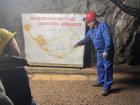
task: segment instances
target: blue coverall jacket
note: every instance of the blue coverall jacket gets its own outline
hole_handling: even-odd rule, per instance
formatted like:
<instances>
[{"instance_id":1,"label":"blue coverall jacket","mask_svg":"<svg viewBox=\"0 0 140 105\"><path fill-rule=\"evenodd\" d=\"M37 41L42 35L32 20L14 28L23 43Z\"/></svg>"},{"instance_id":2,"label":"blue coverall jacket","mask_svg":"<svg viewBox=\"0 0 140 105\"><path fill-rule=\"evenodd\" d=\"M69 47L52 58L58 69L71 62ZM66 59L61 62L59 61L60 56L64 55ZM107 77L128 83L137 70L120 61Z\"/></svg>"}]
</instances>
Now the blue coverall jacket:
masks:
<instances>
[{"instance_id":1,"label":"blue coverall jacket","mask_svg":"<svg viewBox=\"0 0 140 105\"><path fill-rule=\"evenodd\" d=\"M104 86L104 90L107 91L111 88L111 86L113 78L113 66L114 50L114 46L112 38L108 24L106 22L102 22L98 24L97 23L96 28L92 29L88 29L90 30L88 31L85 38L77 43L78 46L86 44L87 42L91 40L92 41L95 48L97 52L97 68L98 78L96 82L96 83L101 84ZM103 58L103 52L107 52L109 55L107 59Z\"/></svg>"}]
</instances>

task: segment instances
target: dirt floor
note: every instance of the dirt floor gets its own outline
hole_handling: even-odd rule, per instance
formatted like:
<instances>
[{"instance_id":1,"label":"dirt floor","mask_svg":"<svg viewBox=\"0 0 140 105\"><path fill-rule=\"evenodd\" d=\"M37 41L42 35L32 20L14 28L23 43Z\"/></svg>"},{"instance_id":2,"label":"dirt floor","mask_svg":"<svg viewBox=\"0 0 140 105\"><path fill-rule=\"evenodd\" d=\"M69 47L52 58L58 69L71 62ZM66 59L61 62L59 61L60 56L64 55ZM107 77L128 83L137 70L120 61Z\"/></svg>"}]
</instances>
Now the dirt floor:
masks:
<instances>
[{"instance_id":1,"label":"dirt floor","mask_svg":"<svg viewBox=\"0 0 140 105\"><path fill-rule=\"evenodd\" d=\"M87 68L86 71L91 70L91 75L90 73L85 75L83 74L72 74L68 73L66 74L56 73L58 74L52 73L30 73L30 84L32 92L32 94L37 104L38 105L140 105L140 66L136 66L130 67L132 66L121 65L123 66L115 66L114 69L114 81L112 87L111 94L108 96L104 97L100 95L102 92L102 87L93 87L92 85L96 80L96 70L95 66L92 70Z\"/></svg>"}]
</instances>

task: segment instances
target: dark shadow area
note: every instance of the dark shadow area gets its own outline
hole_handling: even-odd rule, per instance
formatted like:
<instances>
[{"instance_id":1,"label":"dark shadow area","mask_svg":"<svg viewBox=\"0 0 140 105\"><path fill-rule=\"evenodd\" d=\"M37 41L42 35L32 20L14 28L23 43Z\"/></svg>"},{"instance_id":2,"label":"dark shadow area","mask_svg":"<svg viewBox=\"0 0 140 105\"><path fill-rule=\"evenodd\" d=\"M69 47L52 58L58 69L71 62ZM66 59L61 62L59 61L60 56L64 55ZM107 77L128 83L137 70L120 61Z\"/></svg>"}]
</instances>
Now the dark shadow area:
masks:
<instances>
[{"instance_id":1,"label":"dark shadow area","mask_svg":"<svg viewBox=\"0 0 140 105\"><path fill-rule=\"evenodd\" d=\"M131 73L136 74L140 75L140 65L131 66L126 64L121 64L123 65L114 65L113 69L114 71L114 73L126 73L133 74Z\"/></svg>"},{"instance_id":2,"label":"dark shadow area","mask_svg":"<svg viewBox=\"0 0 140 105\"><path fill-rule=\"evenodd\" d=\"M84 47L84 51L85 49L84 54L84 67L90 67L92 63L91 54L91 49L92 45L91 47L91 42L87 43Z\"/></svg>"},{"instance_id":3,"label":"dark shadow area","mask_svg":"<svg viewBox=\"0 0 140 105\"><path fill-rule=\"evenodd\" d=\"M126 89L124 88L112 88L110 91L111 95L113 93L120 93L122 91Z\"/></svg>"},{"instance_id":4,"label":"dark shadow area","mask_svg":"<svg viewBox=\"0 0 140 105\"><path fill-rule=\"evenodd\" d=\"M125 84L131 87L132 88L140 88L140 77L134 75L132 76L118 80L117 82L116 80L116 83L120 83Z\"/></svg>"},{"instance_id":5,"label":"dark shadow area","mask_svg":"<svg viewBox=\"0 0 140 105\"><path fill-rule=\"evenodd\" d=\"M136 66L122 66L118 67L118 72L116 69L115 74L118 74L119 75L116 80L114 80L115 87L116 85L118 87L119 85L119 89L115 89L118 91L124 91L132 89L139 89L140 87L140 65ZM120 80L119 78L120 76ZM125 88L127 89L124 89Z\"/></svg>"},{"instance_id":6,"label":"dark shadow area","mask_svg":"<svg viewBox=\"0 0 140 105\"><path fill-rule=\"evenodd\" d=\"M140 64L140 31L136 36L135 43L133 47L133 53L132 54L133 58L131 62L129 63L132 65Z\"/></svg>"},{"instance_id":7,"label":"dark shadow area","mask_svg":"<svg viewBox=\"0 0 140 105\"><path fill-rule=\"evenodd\" d=\"M134 91L140 88L140 65L135 66L125 65L121 65L119 66L115 66L114 69L115 70L114 74L116 74L113 82L113 86L111 92L112 93L118 93L131 90L133 91L134 89Z\"/></svg>"}]
</instances>

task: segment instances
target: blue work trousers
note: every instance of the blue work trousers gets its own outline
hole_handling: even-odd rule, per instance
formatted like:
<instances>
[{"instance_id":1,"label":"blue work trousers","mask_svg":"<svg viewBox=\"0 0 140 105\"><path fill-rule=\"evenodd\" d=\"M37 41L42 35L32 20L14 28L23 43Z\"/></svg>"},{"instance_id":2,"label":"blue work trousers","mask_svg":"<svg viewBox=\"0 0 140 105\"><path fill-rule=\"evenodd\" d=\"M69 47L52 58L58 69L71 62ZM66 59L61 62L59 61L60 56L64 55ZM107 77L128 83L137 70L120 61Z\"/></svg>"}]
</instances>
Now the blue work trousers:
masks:
<instances>
[{"instance_id":1,"label":"blue work trousers","mask_svg":"<svg viewBox=\"0 0 140 105\"><path fill-rule=\"evenodd\" d=\"M96 82L96 83L104 85L103 86L105 91L109 91L111 87L113 79L113 64L114 52L110 53L109 54L108 58L107 59L103 58L103 51L101 52L97 52L97 68L98 78Z\"/></svg>"}]
</instances>

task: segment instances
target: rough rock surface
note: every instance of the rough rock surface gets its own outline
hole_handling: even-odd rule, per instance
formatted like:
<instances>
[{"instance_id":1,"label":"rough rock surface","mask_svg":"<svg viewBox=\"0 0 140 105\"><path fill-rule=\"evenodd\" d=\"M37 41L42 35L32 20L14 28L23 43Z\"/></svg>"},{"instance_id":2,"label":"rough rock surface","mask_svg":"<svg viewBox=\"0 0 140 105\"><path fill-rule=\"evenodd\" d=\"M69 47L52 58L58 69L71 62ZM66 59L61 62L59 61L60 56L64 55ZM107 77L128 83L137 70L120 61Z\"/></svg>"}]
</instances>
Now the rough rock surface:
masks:
<instances>
[{"instance_id":1,"label":"rough rock surface","mask_svg":"<svg viewBox=\"0 0 140 105\"><path fill-rule=\"evenodd\" d=\"M119 8L109 0L93 0L95 1L89 0L90 4L91 4L89 8L92 9L94 9L97 13L98 16L99 14L100 20L102 20L107 21L109 24L110 25L113 36L115 47L115 63L124 63L133 64L140 63L139 58L140 60L139 52L140 54L140 45L139 47L140 41L140 20L136 17L130 15L126 13ZM122 0L124 4L130 7L136 8L140 8L140 1L138 0Z\"/></svg>"}]
</instances>

